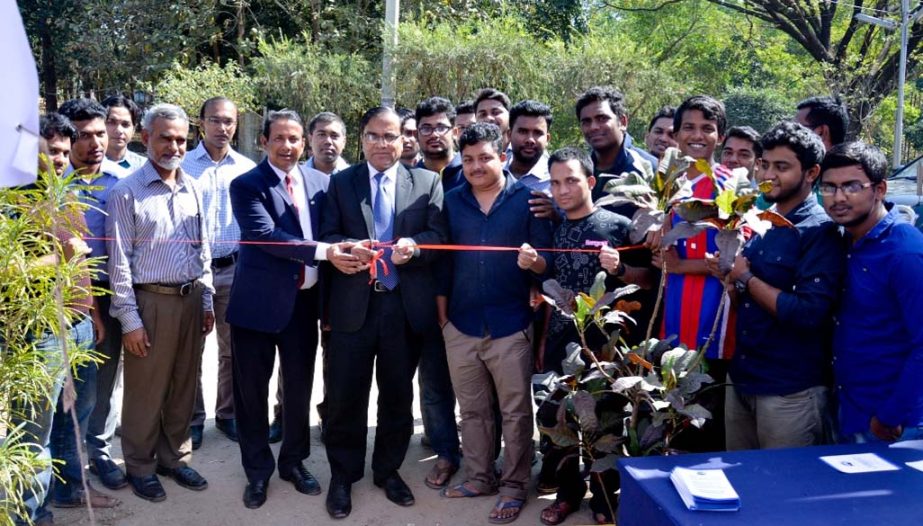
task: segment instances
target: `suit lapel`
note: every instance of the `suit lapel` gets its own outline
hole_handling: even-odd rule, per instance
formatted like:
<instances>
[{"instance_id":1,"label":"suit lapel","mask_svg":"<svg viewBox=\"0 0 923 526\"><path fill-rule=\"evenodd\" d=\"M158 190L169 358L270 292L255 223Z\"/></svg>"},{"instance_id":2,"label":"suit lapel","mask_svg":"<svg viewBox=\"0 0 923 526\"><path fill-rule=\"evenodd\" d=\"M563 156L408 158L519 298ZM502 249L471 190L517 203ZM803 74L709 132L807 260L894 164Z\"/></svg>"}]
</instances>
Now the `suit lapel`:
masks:
<instances>
[{"instance_id":1,"label":"suit lapel","mask_svg":"<svg viewBox=\"0 0 923 526\"><path fill-rule=\"evenodd\" d=\"M403 211L409 204L411 194L413 187L411 172L400 163L397 172L395 203L395 221L393 230L396 237L398 237L398 232L402 232L402 220L404 216Z\"/></svg>"},{"instance_id":2,"label":"suit lapel","mask_svg":"<svg viewBox=\"0 0 923 526\"><path fill-rule=\"evenodd\" d=\"M357 169L353 176L353 184L359 203L360 209L367 227L368 239L375 239L374 221L374 217L371 198L371 191L370 176L367 163L362 163Z\"/></svg>"}]
</instances>

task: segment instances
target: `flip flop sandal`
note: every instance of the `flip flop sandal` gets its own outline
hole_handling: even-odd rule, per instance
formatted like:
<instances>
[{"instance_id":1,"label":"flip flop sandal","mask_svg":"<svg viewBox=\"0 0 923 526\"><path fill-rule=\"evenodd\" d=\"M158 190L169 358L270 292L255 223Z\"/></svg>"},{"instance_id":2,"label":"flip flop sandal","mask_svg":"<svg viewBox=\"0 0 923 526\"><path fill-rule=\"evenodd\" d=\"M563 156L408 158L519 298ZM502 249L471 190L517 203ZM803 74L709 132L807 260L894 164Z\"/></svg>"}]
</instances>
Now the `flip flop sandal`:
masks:
<instances>
[{"instance_id":1,"label":"flip flop sandal","mask_svg":"<svg viewBox=\"0 0 923 526\"><path fill-rule=\"evenodd\" d=\"M425 485L430 489L439 490L446 488L450 481L452 476L458 471L458 466L450 464L441 466L437 463L432 469L428 475L424 480Z\"/></svg>"},{"instance_id":2,"label":"flip flop sandal","mask_svg":"<svg viewBox=\"0 0 923 526\"><path fill-rule=\"evenodd\" d=\"M494 490L491 492L484 493L471 489L463 483L455 486L442 488L441 496L448 498L466 498L496 495L498 491ZM458 492L461 495L449 495L449 491Z\"/></svg>"},{"instance_id":3,"label":"flip flop sandal","mask_svg":"<svg viewBox=\"0 0 923 526\"><path fill-rule=\"evenodd\" d=\"M493 511L500 512L507 510L515 510L514 514L510 516L501 518L499 517L488 516L488 521L492 524L507 524L517 520L526 501L519 499L513 499L506 501L502 501L502 498L497 501Z\"/></svg>"}]
</instances>

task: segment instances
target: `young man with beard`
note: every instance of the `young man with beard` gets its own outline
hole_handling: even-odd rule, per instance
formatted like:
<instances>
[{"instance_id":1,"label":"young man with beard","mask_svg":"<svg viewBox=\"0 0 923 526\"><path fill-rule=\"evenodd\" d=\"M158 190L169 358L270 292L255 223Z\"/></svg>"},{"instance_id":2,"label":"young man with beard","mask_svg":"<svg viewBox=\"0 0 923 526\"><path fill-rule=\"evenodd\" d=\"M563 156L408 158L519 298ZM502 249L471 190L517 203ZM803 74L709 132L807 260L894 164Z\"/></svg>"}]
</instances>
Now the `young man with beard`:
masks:
<instances>
[{"instance_id":1,"label":"young man with beard","mask_svg":"<svg viewBox=\"0 0 923 526\"><path fill-rule=\"evenodd\" d=\"M444 341L437 325L431 331L422 335L418 380L420 385L420 399L425 438L438 457L424 482L431 490L444 488L460 465L459 440L455 417L455 397L449 372ZM417 167L427 169L439 174L444 193L464 182L460 156L455 154L452 133L455 116L454 109L450 101L440 97L432 97L418 104L415 114L418 124L417 133L423 157ZM444 266L441 260L436 268ZM437 272L443 272L445 268L439 268ZM440 279L449 279L445 275Z\"/></svg>"},{"instance_id":2,"label":"young man with beard","mask_svg":"<svg viewBox=\"0 0 923 526\"><path fill-rule=\"evenodd\" d=\"M97 297L98 310L104 335L95 347L104 359L96 369L89 419L82 424L86 432L86 440L91 472L98 475L102 484L109 489L120 489L127 484L124 472L111 458L111 444L119 417L119 402L114 394L121 375L122 329L118 319L111 315L111 287L106 261L98 262L94 285L108 293ZM81 200L90 205L83 213L91 238L86 241L91 250L90 257L105 257L109 255L106 240L106 211L111 190L118 181L117 175L107 170L114 164L105 162L108 140L105 108L90 99L74 99L61 104L61 112L71 120L77 130L77 136L70 151L70 169L77 172L74 182Z\"/></svg>"},{"instance_id":3,"label":"young man with beard","mask_svg":"<svg viewBox=\"0 0 923 526\"><path fill-rule=\"evenodd\" d=\"M137 105L130 99L121 95L114 95L102 100L102 106L107 109L106 128L109 140L106 152L106 159L121 169L121 173L117 174L121 177L127 176L141 167L147 160L145 156L131 151L127 148L134 136L136 126L141 117L141 112Z\"/></svg>"},{"instance_id":4,"label":"young man with beard","mask_svg":"<svg viewBox=\"0 0 923 526\"><path fill-rule=\"evenodd\" d=\"M540 191L547 191L549 186L549 175L546 149L551 139L550 130L553 119L551 110L547 105L531 100L525 100L514 105L510 111L510 144L512 155L507 161L504 168L519 181L533 190Z\"/></svg>"},{"instance_id":5,"label":"young man with beard","mask_svg":"<svg viewBox=\"0 0 923 526\"><path fill-rule=\"evenodd\" d=\"M920 314L923 310L923 235L911 225L901 222L894 210L888 211L885 199L887 188L888 162L880 150L859 141L837 145L826 155L822 164L819 188L828 215L846 231L847 253L844 292L836 312L833 343L836 391L839 401L840 440L844 442L888 442L923 438L923 326L920 322Z\"/></svg>"},{"instance_id":6,"label":"young man with beard","mask_svg":"<svg viewBox=\"0 0 923 526\"><path fill-rule=\"evenodd\" d=\"M747 242L727 276L736 315L736 348L729 367L725 409L726 445L729 450L801 447L820 444L824 436L824 417L826 410L833 311L841 281L845 258L836 225L828 218L814 196L813 185L819 174L824 151L820 138L806 128L794 122L782 122L766 132L760 142L763 151L758 181L772 183L772 189L764 194L773 211L791 221L792 227L773 226L763 236L755 235ZM706 256L710 272L722 279L715 256Z\"/></svg>"},{"instance_id":7,"label":"young man with beard","mask_svg":"<svg viewBox=\"0 0 923 526\"><path fill-rule=\"evenodd\" d=\"M576 148L564 148L553 153L550 158L550 190L558 208L563 211L565 218L554 232L554 249L600 249L598 257L589 254L565 251L556 253L549 262L551 270L548 274L570 291L588 293L598 273L604 270L612 276L607 281L607 289L612 290L628 282L650 287L651 273L649 269L629 267L622 262L617 248L627 243L630 220L624 217L593 205L591 193L596 182L589 156ZM586 485L580 471L578 458L562 458L563 451L544 439L541 445L543 453L541 480L558 488L555 502L542 512L541 519L544 524L561 524L569 514L578 509L586 491ZM566 357L566 348L569 343L580 341L573 322L556 311L551 315L546 334L545 353L539 365L542 372L553 371L563 374L561 361ZM605 493L614 501L619 482L617 470L610 470L603 473L592 475L590 483L593 496L590 507L597 522L612 522ZM592 329L587 332L591 348L595 349L609 339L605 333ZM541 422L544 408L539 410L539 421Z\"/></svg>"},{"instance_id":8,"label":"young man with beard","mask_svg":"<svg viewBox=\"0 0 923 526\"><path fill-rule=\"evenodd\" d=\"M451 259L453 271L447 301L440 302L438 316L443 329L452 381L461 410L466 474L466 481L442 492L449 499L501 494L487 518L491 523L509 523L518 517L527 497L533 446L532 429L531 375L533 371L532 334L533 312L529 305L531 285L546 270L546 259L529 247L549 247L551 240L551 221L537 218L528 211L529 190L503 170L502 134L497 125L478 123L468 128L460 139L466 184L449 192L445 208L453 243L472 245L522 246L516 259L506 253L474 251L454 252ZM495 404L500 408L505 446L502 472L499 482L494 472Z\"/></svg>"},{"instance_id":9,"label":"young man with beard","mask_svg":"<svg viewBox=\"0 0 923 526\"><path fill-rule=\"evenodd\" d=\"M415 111L415 118L418 125L417 130L417 135L422 158L417 164L417 168L423 168L439 174L445 193L464 183L461 158L455 151L455 146L451 132L456 118L454 109L450 101L441 97L432 97L419 103Z\"/></svg>"},{"instance_id":10,"label":"young man with beard","mask_svg":"<svg viewBox=\"0 0 923 526\"><path fill-rule=\"evenodd\" d=\"M239 117L236 105L225 97L213 97L203 102L199 114L200 126L203 136L196 148L185 157L182 166L185 173L196 180L202 195L205 226L211 249L217 336L218 348L218 366L215 411L215 427L233 441L238 441L234 409L231 346L231 329L225 318L236 267L240 229L233 215L229 188L233 180L255 167L255 163L231 147ZM190 428L193 450L201 447L206 416L203 396L201 367L200 366L195 410Z\"/></svg>"},{"instance_id":11,"label":"young man with beard","mask_svg":"<svg viewBox=\"0 0 923 526\"><path fill-rule=\"evenodd\" d=\"M201 195L193 179L183 172L181 166L185 151L189 122L183 109L173 105L161 104L149 109L143 120L142 140L147 147L149 161L139 170L117 183L110 192L106 228L110 275L113 291L111 312L121 323L125 351L122 444L130 483L135 494L152 502L163 501L167 496L156 474L168 476L187 489L198 491L207 489L207 481L188 465L192 455L189 426L194 408L197 378L204 338L214 326L209 248L203 219Z\"/></svg>"},{"instance_id":12,"label":"young man with beard","mask_svg":"<svg viewBox=\"0 0 923 526\"><path fill-rule=\"evenodd\" d=\"M645 138L645 144L649 153L660 160L667 148L672 147L676 147L677 143L674 138L673 119L675 112L675 108L671 106L664 106L657 112L651 120Z\"/></svg>"}]
</instances>

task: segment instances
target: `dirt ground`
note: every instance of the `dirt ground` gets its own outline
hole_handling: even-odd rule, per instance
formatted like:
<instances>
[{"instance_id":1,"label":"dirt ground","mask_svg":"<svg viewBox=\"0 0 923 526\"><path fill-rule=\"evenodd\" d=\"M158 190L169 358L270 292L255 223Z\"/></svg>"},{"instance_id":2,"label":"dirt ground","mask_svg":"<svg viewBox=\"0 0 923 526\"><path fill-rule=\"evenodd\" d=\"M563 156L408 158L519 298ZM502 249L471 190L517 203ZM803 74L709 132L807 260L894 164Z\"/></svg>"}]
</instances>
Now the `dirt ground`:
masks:
<instances>
[{"instance_id":1,"label":"dirt ground","mask_svg":"<svg viewBox=\"0 0 923 526\"><path fill-rule=\"evenodd\" d=\"M208 412L203 445L194 455L192 464L210 483L204 492L193 492L180 487L171 480L161 477L168 499L159 503L150 503L137 497L127 488L114 492L105 490L93 475L89 475L91 484L120 499L122 505L110 510L98 510L96 518L99 525L266 526L307 525L436 526L488 524L487 517L496 497L483 497L471 499L446 499L424 485L423 480L435 460L432 451L421 446L422 426L419 408L415 401L415 430L406 459L400 473L415 494L416 504L407 508L399 507L386 499L382 490L373 485L369 465L375 430L375 391L368 416L369 428L366 477L352 487L353 512L346 520L332 520L325 510L325 495L330 476L325 450L319 439L319 428L312 426L312 453L305 466L318 478L325 492L318 496L307 496L296 492L291 484L273 475L266 504L256 511L243 507L242 496L246 481L241 465L238 446L215 428L213 418L217 362L215 336L210 335L203 360L206 408ZM538 525L541 509L553 502L553 496L538 497L533 486L529 499L516 525ZM85 525L90 523L86 509L53 509L57 525ZM585 504L563 524L571 525L592 524L592 518ZM322 385L319 380L314 386L312 405L321 400ZM114 456L120 461L120 443L116 436ZM453 481L463 482L463 470L454 476ZM317 422L316 408L312 412L312 424ZM537 464L533 469L533 475L537 475ZM278 443L272 449L278 453Z\"/></svg>"}]
</instances>

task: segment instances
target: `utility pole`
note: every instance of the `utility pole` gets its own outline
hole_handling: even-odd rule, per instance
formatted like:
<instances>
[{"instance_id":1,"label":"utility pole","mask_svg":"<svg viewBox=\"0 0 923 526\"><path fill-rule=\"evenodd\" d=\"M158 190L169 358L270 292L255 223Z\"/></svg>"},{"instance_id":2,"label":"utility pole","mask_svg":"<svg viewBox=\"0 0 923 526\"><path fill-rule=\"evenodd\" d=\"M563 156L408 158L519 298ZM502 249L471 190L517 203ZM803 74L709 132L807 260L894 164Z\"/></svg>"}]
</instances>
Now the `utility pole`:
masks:
<instances>
[{"instance_id":1,"label":"utility pole","mask_svg":"<svg viewBox=\"0 0 923 526\"><path fill-rule=\"evenodd\" d=\"M904 91L904 85L906 81L906 68L909 27L920 19L923 14L923 6L919 6L911 12L909 5L909 0L901 0L900 24L892 20L875 17L861 13L855 15L856 20L878 26L891 31L900 29L900 56L898 78L898 96L896 112L895 132L892 162L892 168L897 170L901 165L902 159L903 137Z\"/></svg>"},{"instance_id":2,"label":"utility pole","mask_svg":"<svg viewBox=\"0 0 923 526\"><path fill-rule=\"evenodd\" d=\"M399 6L399 0L386 0L385 23L383 38L382 76L381 83L381 106L394 107L395 103L394 84L394 76L392 68L392 64L393 54L398 44Z\"/></svg>"}]
</instances>

